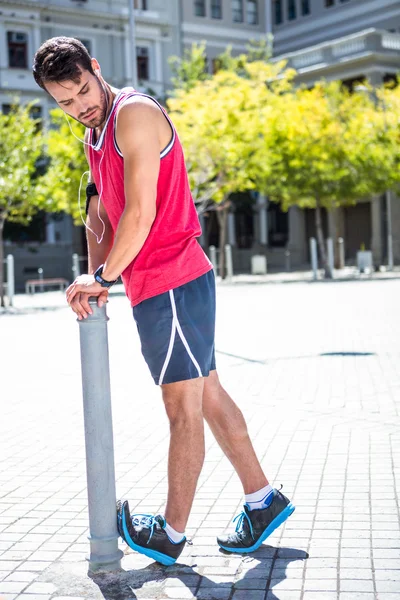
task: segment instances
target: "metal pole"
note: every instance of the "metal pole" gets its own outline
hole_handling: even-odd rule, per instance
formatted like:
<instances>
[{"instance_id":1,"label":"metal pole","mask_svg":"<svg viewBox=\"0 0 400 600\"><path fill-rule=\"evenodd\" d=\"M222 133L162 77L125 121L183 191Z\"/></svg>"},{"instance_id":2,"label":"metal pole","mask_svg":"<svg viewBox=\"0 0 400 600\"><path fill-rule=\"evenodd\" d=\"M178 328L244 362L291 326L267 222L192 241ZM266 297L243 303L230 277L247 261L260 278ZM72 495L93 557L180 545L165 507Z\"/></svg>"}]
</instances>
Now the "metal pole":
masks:
<instances>
[{"instance_id":1,"label":"metal pole","mask_svg":"<svg viewBox=\"0 0 400 600\"><path fill-rule=\"evenodd\" d=\"M40 281L43 281L43 268L39 268L38 270L39 278ZM39 288L42 293L44 290L44 289L43 285L40 285L40 288Z\"/></svg>"},{"instance_id":2,"label":"metal pole","mask_svg":"<svg viewBox=\"0 0 400 600\"><path fill-rule=\"evenodd\" d=\"M130 26L129 30L130 40L130 52L132 75L132 84L135 89L137 89L138 82L137 77L137 65L136 42L136 29L135 25L134 4L134 0L128 0L129 12L129 22Z\"/></svg>"},{"instance_id":3,"label":"metal pole","mask_svg":"<svg viewBox=\"0 0 400 600\"><path fill-rule=\"evenodd\" d=\"M388 257L388 271L392 271L394 266L393 253L393 247L392 226L392 222L391 199L391 190L387 190L386 193L387 222L387 235Z\"/></svg>"},{"instance_id":4,"label":"metal pole","mask_svg":"<svg viewBox=\"0 0 400 600\"><path fill-rule=\"evenodd\" d=\"M318 275L318 264L317 247L317 243L315 238L310 238L310 247L311 263L313 274L313 279L317 281Z\"/></svg>"},{"instance_id":5,"label":"metal pole","mask_svg":"<svg viewBox=\"0 0 400 600\"><path fill-rule=\"evenodd\" d=\"M226 268L227 272L227 277L230 281L231 280L233 276L233 266L232 253L232 249L230 244L226 244L225 247Z\"/></svg>"},{"instance_id":6,"label":"metal pole","mask_svg":"<svg viewBox=\"0 0 400 600\"><path fill-rule=\"evenodd\" d=\"M209 247L209 250L210 260L213 266L215 273L216 276L218 271L217 262L216 247L212 245L212 246Z\"/></svg>"},{"instance_id":7,"label":"metal pole","mask_svg":"<svg viewBox=\"0 0 400 600\"><path fill-rule=\"evenodd\" d=\"M345 257L344 240L341 236L338 239L338 243L339 263L339 269L343 269L345 266Z\"/></svg>"},{"instance_id":8,"label":"metal pole","mask_svg":"<svg viewBox=\"0 0 400 600\"><path fill-rule=\"evenodd\" d=\"M291 255L290 250L287 249L285 252L285 267L287 272L289 272L291 269Z\"/></svg>"},{"instance_id":9,"label":"metal pole","mask_svg":"<svg viewBox=\"0 0 400 600\"><path fill-rule=\"evenodd\" d=\"M14 263L14 259L13 255L9 254L6 258L7 266L7 290L8 302L9 306L13 306L13 299L15 292L15 280Z\"/></svg>"},{"instance_id":10,"label":"metal pole","mask_svg":"<svg viewBox=\"0 0 400 600\"><path fill-rule=\"evenodd\" d=\"M89 303L94 313L79 322L83 397L86 455L90 542L89 572L112 571L120 568L120 561L123 554L118 548L118 535L116 517L116 496L110 382L106 305L100 308L97 305L97 298L89 298Z\"/></svg>"},{"instance_id":11,"label":"metal pole","mask_svg":"<svg viewBox=\"0 0 400 600\"><path fill-rule=\"evenodd\" d=\"M76 253L75 252L72 256L72 269L73 277L74 279L78 277L80 274L80 273L79 255Z\"/></svg>"},{"instance_id":12,"label":"metal pole","mask_svg":"<svg viewBox=\"0 0 400 600\"><path fill-rule=\"evenodd\" d=\"M334 252L333 239L328 237L327 242L328 265L329 273L329 277L333 278L334 272Z\"/></svg>"}]
</instances>

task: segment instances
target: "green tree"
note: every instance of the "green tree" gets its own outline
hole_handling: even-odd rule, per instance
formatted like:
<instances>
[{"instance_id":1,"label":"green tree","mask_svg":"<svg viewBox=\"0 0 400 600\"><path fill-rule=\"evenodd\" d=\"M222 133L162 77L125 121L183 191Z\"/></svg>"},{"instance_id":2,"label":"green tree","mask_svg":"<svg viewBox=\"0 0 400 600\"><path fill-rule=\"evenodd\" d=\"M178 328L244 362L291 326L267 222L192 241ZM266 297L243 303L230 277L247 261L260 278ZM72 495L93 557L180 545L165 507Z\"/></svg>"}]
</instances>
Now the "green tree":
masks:
<instances>
[{"instance_id":1,"label":"green tree","mask_svg":"<svg viewBox=\"0 0 400 600\"><path fill-rule=\"evenodd\" d=\"M293 205L314 208L319 249L326 276L330 276L322 227L321 208L330 210L336 207L355 203L361 198L382 193L397 174L399 150L396 116L385 115L366 95L351 94L340 86L338 82L330 83L320 82L311 90L299 89L272 97L269 105L262 108L266 113L263 137L264 143L258 161L260 168L255 175L259 189L265 191L271 199L281 203L285 210Z\"/></svg>"},{"instance_id":2,"label":"green tree","mask_svg":"<svg viewBox=\"0 0 400 600\"><path fill-rule=\"evenodd\" d=\"M0 114L0 304L4 307L4 293L3 264L4 256L3 237L4 225L6 221L15 223L28 224L32 217L37 211L35 187L37 171L37 161L43 153L43 136L36 120L30 117L32 104L20 107L16 101L8 114Z\"/></svg>"},{"instance_id":3,"label":"green tree","mask_svg":"<svg viewBox=\"0 0 400 600\"><path fill-rule=\"evenodd\" d=\"M212 78L213 74L209 73L206 51L206 42L192 44L190 48L185 49L183 57L175 56L170 57L168 61L171 67L173 75L171 79L174 89L171 94L173 95L180 90L188 91L197 85L198 82L207 80ZM218 71L222 70L236 73L243 76L248 75L247 67L248 63L257 62L268 61L272 54L272 38L268 36L260 40L250 40L246 48L246 52L236 56L232 56L232 47L228 46L225 51L215 58L215 63Z\"/></svg>"},{"instance_id":4,"label":"green tree","mask_svg":"<svg viewBox=\"0 0 400 600\"><path fill-rule=\"evenodd\" d=\"M205 41L197 44L193 44L190 48L185 48L183 57L175 56L170 57L168 61L171 67L173 75L171 79L174 89L188 91L196 85L200 81L204 81L210 77L207 71L206 44Z\"/></svg>"},{"instance_id":5,"label":"green tree","mask_svg":"<svg viewBox=\"0 0 400 600\"><path fill-rule=\"evenodd\" d=\"M230 197L232 193L254 189L256 179L255 174L259 170L258 160L264 144L260 134L262 123L260 119L266 116L259 108L278 88L282 90L290 87L289 72L282 73L283 64L269 65L258 62L243 66L247 69L245 78L235 72L222 70L209 79L199 82L188 90L177 91L176 96L168 102L171 114L183 143L191 186L196 204L208 200L214 201L220 228L220 257L219 272L223 278L225 271L224 258ZM272 79L275 83L270 90L264 83L266 79Z\"/></svg>"},{"instance_id":6,"label":"green tree","mask_svg":"<svg viewBox=\"0 0 400 600\"><path fill-rule=\"evenodd\" d=\"M81 223L81 215L84 210L84 192L79 199L80 184L82 179L82 188L86 186L87 178L81 178L88 169L88 165L85 155L83 142L85 127L72 120L68 121L64 113L59 109L54 109L51 113L52 123L47 135L47 154L49 158L49 164L46 172L38 182L36 193L36 199L38 207L47 212L64 212L71 215L76 223Z\"/></svg>"}]
</instances>

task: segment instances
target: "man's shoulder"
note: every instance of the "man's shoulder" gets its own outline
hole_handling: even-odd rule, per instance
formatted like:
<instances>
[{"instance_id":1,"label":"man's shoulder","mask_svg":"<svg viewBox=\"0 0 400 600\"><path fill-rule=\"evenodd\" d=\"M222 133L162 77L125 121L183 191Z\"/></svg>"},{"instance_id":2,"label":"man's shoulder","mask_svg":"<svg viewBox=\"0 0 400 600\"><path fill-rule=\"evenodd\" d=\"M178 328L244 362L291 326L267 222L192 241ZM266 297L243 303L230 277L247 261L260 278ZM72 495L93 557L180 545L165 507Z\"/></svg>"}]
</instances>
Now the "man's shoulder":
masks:
<instances>
[{"instance_id":1,"label":"man's shoulder","mask_svg":"<svg viewBox=\"0 0 400 600\"><path fill-rule=\"evenodd\" d=\"M118 114L118 119L133 119L141 120L143 117L153 119L157 119L162 111L156 100L150 97L139 94L132 94L121 101L120 105L117 110Z\"/></svg>"}]
</instances>

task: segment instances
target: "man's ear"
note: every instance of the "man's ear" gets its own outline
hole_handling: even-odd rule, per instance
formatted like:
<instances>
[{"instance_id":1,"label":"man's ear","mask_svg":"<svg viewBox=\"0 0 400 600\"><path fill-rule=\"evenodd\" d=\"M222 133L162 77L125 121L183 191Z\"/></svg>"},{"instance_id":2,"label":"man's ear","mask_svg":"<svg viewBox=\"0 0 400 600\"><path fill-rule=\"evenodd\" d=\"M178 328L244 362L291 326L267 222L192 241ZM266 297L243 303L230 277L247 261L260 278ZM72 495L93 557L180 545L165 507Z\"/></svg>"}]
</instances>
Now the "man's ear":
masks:
<instances>
[{"instance_id":1,"label":"man's ear","mask_svg":"<svg viewBox=\"0 0 400 600\"><path fill-rule=\"evenodd\" d=\"M100 66L97 60L98 59L92 58L91 62L94 73L98 76L102 75L101 74L101 71Z\"/></svg>"}]
</instances>

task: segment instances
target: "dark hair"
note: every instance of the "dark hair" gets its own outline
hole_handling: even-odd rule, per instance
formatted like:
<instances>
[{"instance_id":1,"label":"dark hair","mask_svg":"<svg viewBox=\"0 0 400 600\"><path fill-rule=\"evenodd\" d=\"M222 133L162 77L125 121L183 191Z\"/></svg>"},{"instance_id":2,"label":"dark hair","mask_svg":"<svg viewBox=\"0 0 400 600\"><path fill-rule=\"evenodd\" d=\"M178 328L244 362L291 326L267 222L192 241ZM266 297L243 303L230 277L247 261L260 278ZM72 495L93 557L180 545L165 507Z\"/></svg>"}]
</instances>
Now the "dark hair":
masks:
<instances>
[{"instance_id":1,"label":"dark hair","mask_svg":"<svg viewBox=\"0 0 400 600\"><path fill-rule=\"evenodd\" d=\"M83 43L77 39L61 36L52 38L43 43L36 53L34 58L33 67L33 75L36 82L41 88L45 89L46 82L53 82L72 81L79 84L83 70L87 70L92 74L94 74L89 53Z\"/></svg>"}]
</instances>

